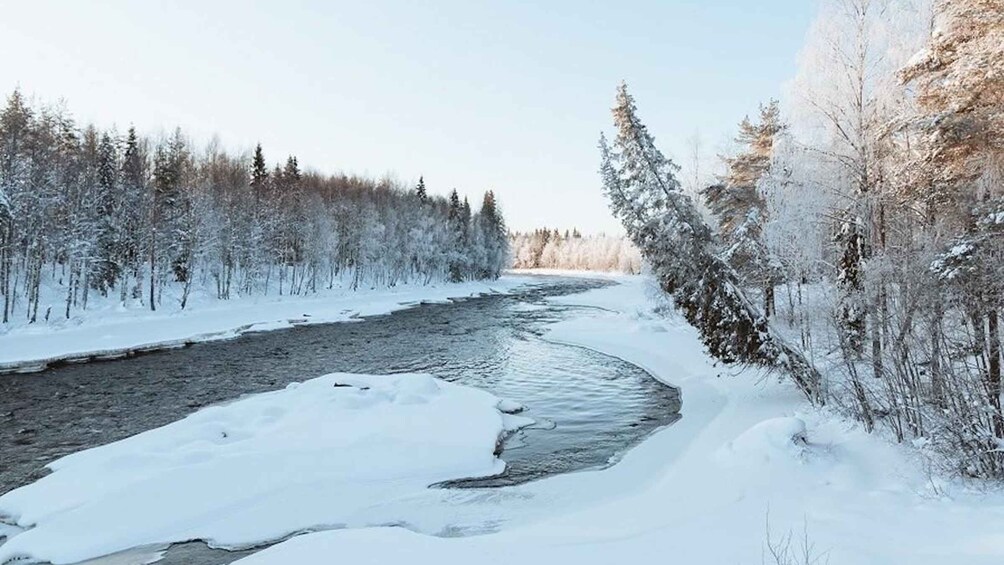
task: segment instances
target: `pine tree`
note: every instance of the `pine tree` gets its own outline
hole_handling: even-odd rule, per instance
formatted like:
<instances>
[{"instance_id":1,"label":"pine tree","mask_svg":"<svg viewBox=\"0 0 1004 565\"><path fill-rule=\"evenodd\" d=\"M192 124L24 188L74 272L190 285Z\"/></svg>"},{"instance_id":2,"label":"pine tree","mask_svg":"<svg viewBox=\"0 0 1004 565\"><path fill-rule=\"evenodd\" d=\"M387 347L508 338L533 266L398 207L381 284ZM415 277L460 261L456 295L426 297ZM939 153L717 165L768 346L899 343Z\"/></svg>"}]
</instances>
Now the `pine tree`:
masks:
<instances>
[{"instance_id":1,"label":"pine tree","mask_svg":"<svg viewBox=\"0 0 1004 565\"><path fill-rule=\"evenodd\" d=\"M753 124L747 116L740 124L740 132L736 141L743 146L737 156L724 159L728 170L718 183L702 190L707 206L718 221L718 232L724 246L723 257L738 273L745 286L755 286L763 289L765 315L770 316L774 309L774 287L779 283L780 271L777 260L768 251L763 232L767 217L766 201L758 185L769 170L775 138L786 126L781 122L778 101L772 100L765 106L761 104L759 121Z\"/></svg>"},{"instance_id":2,"label":"pine tree","mask_svg":"<svg viewBox=\"0 0 1004 565\"><path fill-rule=\"evenodd\" d=\"M660 286L669 293L690 324L697 328L711 355L727 363L737 362L783 368L811 401L823 402L819 374L805 358L772 333L765 318L743 295L736 272L717 254L712 233L689 198L683 194L676 176L679 168L658 150L652 136L638 118L634 101L623 84L619 88L613 114L617 135L612 146L601 136L601 174L605 191L615 214L622 222L629 236L647 259Z\"/></svg>"}]
</instances>

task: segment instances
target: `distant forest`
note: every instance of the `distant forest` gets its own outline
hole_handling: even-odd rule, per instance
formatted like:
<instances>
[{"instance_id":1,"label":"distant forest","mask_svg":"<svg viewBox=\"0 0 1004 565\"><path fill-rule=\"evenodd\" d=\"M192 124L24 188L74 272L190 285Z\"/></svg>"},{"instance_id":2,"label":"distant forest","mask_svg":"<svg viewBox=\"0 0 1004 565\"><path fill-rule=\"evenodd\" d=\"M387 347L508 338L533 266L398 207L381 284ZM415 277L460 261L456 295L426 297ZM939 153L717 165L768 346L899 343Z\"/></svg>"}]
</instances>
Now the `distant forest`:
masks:
<instances>
[{"instance_id":1,"label":"distant forest","mask_svg":"<svg viewBox=\"0 0 1004 565\"><path fill-rule=\"evenodd\" d=\"M512 249L514 269L532 269L539 268L573 270L582 270L636 274L640 273L642 261L640 251L624 236L594 235L584 236L576 229L562 233L556 229L541 228L528 233L518 232L510 234L510 244Z\"/></svg>"}]
</instances>

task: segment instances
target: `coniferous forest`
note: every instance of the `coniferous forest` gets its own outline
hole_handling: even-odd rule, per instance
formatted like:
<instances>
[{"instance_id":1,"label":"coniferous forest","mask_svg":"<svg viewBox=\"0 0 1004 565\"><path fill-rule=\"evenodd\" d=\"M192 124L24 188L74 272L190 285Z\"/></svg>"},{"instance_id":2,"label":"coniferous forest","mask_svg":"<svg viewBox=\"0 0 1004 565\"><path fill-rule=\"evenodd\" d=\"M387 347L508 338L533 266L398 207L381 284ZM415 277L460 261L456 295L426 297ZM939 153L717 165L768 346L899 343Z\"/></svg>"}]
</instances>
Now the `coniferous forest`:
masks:
<instances>
[{"instance_id":1,"label":"coniferous forest","mask_svg":"<svg viewBox=\"0 0 1004 565\"><path fill-rule=\"evenodd\" d=\"M63 107L31 104L15 90L0 113L0 289L3 323L38 323L71 316L97 299L156 310L169 302L184 309L195 291L222 299L252 295L302 295L339 285L352 287L497 278L508 261L507 229L493 192L487 191L476 210L454 190L448 199L428 194L423 178L412 188L393 181L316 173L302 167L293 155L272 166L259 145L250 156L225 151L216 141L199 149L179 130L163 138L142 137L132 127L124 133L78 124Z\"/></svg>"}]
</instances>

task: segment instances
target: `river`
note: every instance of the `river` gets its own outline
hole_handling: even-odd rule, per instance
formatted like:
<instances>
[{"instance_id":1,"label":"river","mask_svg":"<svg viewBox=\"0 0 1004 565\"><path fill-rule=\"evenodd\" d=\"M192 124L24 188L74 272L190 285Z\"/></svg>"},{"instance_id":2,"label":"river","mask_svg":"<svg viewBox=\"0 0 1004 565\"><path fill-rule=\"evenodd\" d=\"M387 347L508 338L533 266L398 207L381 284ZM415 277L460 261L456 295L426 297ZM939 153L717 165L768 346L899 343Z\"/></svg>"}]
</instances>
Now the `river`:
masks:
<instances>
[{"instance_id":1,"label":"river","mask_svg":"<svg viewBox=\"0 0 1004 565\"><path fill-rule=\"evenodd\" d=\"M386 315L346 323L307 325L122 359L61 366L38 373L0 376L0 445L4 445L0 469L0 494L46 475L45 464L65 454L114 441L172 422L202 407L332 372L380 373L427 372L446 380L482 388L526 406L525 414L538 422L506 439L501 456L507 463L506 474L494 478L451 482L447 488L495 487L516 484L546 476L606 465L655 430L679 418L680 398L678 390L661 384L643 370L618 359L581 348L551 343L542 338L547 324L574 316L591 315L586 308L550 304L546 298L580 292L612 283L607 281L543 276L533 285L509 295L491 295L439 304L425 304ZM201 544L185 544L170 550L164 563L208 563L226 560Z\"/></svg>"}]
</instances>

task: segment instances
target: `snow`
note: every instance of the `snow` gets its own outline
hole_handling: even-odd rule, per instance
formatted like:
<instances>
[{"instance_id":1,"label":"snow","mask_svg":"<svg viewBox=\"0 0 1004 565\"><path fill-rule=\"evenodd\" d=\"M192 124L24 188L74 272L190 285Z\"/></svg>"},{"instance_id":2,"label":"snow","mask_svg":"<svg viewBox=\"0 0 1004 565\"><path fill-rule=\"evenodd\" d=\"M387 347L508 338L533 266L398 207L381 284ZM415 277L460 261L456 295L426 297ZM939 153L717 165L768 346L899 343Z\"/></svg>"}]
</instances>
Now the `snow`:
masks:
<instances>
[{"instance_id":1,"label":"snow","mask_svg":"<svg viewBox=\"0 0 1004 565\"><path fill-rule=\"evenodd\" d=\"M742 468L762 464L768 464L778 459L783 460L802 457L806 452L804 448L806 441L806 424L802 419L794 417L779 417L760 422L744 432L734 440L727 443L719 452L719 458L723 463Z\"/></svg>"},{"instance_id":2,"label":"snow","mask_svg":"<svg viewBox=\"0 0 1004 565\"><path fill-rule=\"evenodd\" d=\"M88 310L69 319L29 325L25 324L0 329L0 370L38 370L55 361L83 358L121 356L128 352L181 346L191 343L234 338L244 333L287 328L294 325L348 321L358 317L385 314L425 302L439 302L480 294L511 291L533 281L531 277L514 275L487 282L470 282L454 284L408 285L352 291L346 288L336 288L308 296L283 296L239 298L223 301L207 296L194 296L186 310L164 307L155 312L142 308L125 308L113 297L102 302L96 297Z\"/></svg>"},{"instance_id":3,"label":"snow","mask_svg":"<svg viewBox=\"0 0 1004 565\"><path fill-rule=\"evenodd\" d=\"M312 529L354 525L357 510L425 490L428 485L450 479L487 476L502 472L505 464L493 454L500 434L531 422L526 418L504 415L496 408L503 402L489 393L418 374L383 376L332 374L269 393L250 396L227 405L207 408L179 421L118 442L70 455L48 465L53 473L36 482L0 497L0 515L13 516L20 527L31 527L0 547L0 563L23 554L57 563L71 563L140 546L205 538L214 546L245 547Z\"/></svg>"},{"instance_id":4,"label":"snow","mask_svg":"<svg viewBox=\"0 0 1004 565\"><path fill-rule=\"evenodd\" d=\"M18 516L20 524L39 523L0 548L0 559L22 550L61 563L140 544L162 544L173 539L207 538L215 545L237 546L313 529L239 561L240 565L359 563L467 564L471 563L590 564L648 562L657 555L678 563L764 563L765 542L792 534L798 547L804 530L815 555L843 565L964 563L978 565L1004 562L1004 493L973 489L958 481L930 473L914 447L895 445L830 412L809 407L795 388L772 375L714 365L705 355L695 331L671 314L647 277L620 277L616 286L550 300L583 306L578 316L549 326L546 338L615 355L648 370L654 377L683 388L683 418L627 452L609 468L555 476L514 487L456 490L424 487L446 475L492 473L501 465L491 454L497 434L526 420L501 413L520 402L428 379L394 384L371 377L336 376L202 411L171 426L60 460L52 476L0 498L0 511Z\"/></svg>"},{"instance_id":5,"label":"snow","mask_svg":"<svg viewBox=\"0 0 1004 565\"><path fill-rule=\"evenodd\" d=\"M650 371L655 377L683 387L683 419L650 437L610 468L548 478L531 484L491 491L497 532L467 537L430 536L429 527L381 527L318 532L298 536L239 561L240 565L317 564L339 561L358 563L466 564L470 563L589 564L648 562L658 555L677 563L773 563L764 544L793 534L793 549L799 549L804 530L814 555L836 565L1004 563L1004 496L996 492L971 492L962 484L930 475L913 449L895 445L830 412L809 408L794 387L769 375L714 366L705 356L695 332L679 319L656 315L644 277L621 278L622 285L554 299L563 303L593 306L583 317L554 324L548 338L619 356ZM461 510L480 504L473 495L448 508L454 520L473 520L480 514Z\"/></svg>"}]
</instances>

